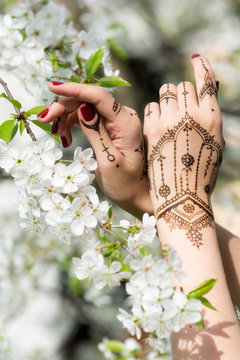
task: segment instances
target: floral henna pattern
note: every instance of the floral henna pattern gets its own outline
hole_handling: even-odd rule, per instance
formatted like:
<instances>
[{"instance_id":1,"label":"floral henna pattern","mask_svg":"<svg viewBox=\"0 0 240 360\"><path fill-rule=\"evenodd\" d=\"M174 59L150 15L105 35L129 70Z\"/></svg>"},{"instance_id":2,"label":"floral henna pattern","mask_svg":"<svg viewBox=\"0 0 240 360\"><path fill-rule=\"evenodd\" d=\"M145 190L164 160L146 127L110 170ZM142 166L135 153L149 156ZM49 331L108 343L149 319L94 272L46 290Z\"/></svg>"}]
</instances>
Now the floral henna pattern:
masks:
<instances>
[{"instance_id":1,"label":"floral henna pattern","mask_svg":"<svg viewBox=\"0 0 240 360\"><path fill-rule=\"evenodd\" d=\"M148 163L148 177L152 179L150 187L154 192L155 196L160 205L156 211L157 218L163 218L170 226L171 230L176 228L186 230L187 237L191 243L199 249L203 242L203 237L201 230L209 226L213 226L213 215L210 203L210 195L213 189L219 168L221 164L223 151L221 145L214 140L214 135L211 135L198 123L186 111L185 115L179 123L171 129L168 130L152 148ZM169 172L173 175L171 177L167 176ZM181 146L185 141L185 147ZM174 161L168 161L172 157ZM204 183L201 182L204 175Z\"/></svg>"}]
</instances>

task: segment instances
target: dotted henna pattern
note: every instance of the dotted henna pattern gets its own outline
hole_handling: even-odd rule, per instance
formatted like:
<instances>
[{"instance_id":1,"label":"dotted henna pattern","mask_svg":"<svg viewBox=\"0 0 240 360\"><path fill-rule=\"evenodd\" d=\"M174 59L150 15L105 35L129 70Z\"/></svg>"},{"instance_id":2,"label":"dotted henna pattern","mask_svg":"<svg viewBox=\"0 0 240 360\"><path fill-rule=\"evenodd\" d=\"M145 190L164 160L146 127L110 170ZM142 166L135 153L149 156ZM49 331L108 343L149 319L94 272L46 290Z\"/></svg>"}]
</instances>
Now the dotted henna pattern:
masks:
<instances>
[{"instance_id":1,"label":"dotted henna pattern","mask_svg":"<svg viewBox=\"0 0 240 360\"><path fill-rule=\"evenodd\" d=\"M209 196L214 186L218 171L221 164L223 150L220 144L215 141L215 136L210 134L186 112L180 122L172 128L167 130L157 143L152 148L148 162L148 177L151 178L152 189L156 198L160 203L156 211L157 218L163 218L170 226L171 230L176 228L186 230L187 239L195 246L199 249L203 242L201 230L213 224L213 215ZM166 174L170 165L173 173L171 178L166 179ZM192 155L197 143L199 154ZM184 140L186 142L185 151L182 145ZM173 158L173 162L168 163L170 158ZM190 142L192 135L194 140ZM202 178L204 178L204 182L202 186ZM191 173L191 183L189 179ZM155 175L158 170L158 176ZM199 180L201 177L201 184Z\"/></svg>"}]
</instances>

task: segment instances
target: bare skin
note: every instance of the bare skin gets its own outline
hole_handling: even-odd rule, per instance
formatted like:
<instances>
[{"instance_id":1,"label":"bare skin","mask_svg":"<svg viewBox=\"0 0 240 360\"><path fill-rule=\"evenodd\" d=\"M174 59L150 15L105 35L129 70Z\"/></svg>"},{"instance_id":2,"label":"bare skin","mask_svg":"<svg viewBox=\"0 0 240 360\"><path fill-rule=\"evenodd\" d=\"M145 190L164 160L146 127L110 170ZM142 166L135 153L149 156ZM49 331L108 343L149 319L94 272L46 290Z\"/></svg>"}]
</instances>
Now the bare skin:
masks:
<instances>
[{"instance_id":1,"label":"bare skin","mask_svg":"<svg viewBox=\"0 0 240 360\"><path fill-rule=\"evenodd\" d=\"M153 213L153 209L151 200L147 186L147 181L144 175L145 160L141 150L141 145L143 141L141 126L141 121L134 110L116 103L115 99L105 90L99 87L81 84L71 83L66 83L55 87L51 82L49 85L50 90L61 97L58 101L49 106L49 113L43 118L39 118L40 122L48 123L53 121L58 129L55 133L62 137L64 136L66 140L65 146L70 146L72 141L71 128L75 125L79 125L91 144L95 152L98 163L98 168L96 172L96 176L99 184L106 196L128 212L141 219L144 212ZM240 301L239 297L240 289L240 270L238 265L240 256L240 239L216 224L217 235L227 279L234 304L240 307ZM87 103L90 103L94 105L97 111L91 121L85 121L81 110ZM100 133L85 126L94 125L98 119L98 113L101 118L99 125ZM108 161L107 156L107 151L114 156L114 161ZM196 83L200 81L198 74L195 72ZM104 152L104 147L109 149ZM193 61L193 67L195 71L195 65ZM174 100L170 98L169 102Z\"/></svg>"}]
</instances>

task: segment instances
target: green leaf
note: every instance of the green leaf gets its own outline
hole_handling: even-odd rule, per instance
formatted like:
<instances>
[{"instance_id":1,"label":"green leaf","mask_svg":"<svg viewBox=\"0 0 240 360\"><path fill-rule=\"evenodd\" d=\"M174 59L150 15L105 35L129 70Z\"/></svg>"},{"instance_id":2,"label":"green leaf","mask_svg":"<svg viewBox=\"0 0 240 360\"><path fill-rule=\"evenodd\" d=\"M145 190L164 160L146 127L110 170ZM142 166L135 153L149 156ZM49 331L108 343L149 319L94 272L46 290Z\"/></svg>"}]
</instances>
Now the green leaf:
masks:
<instances>
[{"instance_id":1,"label":"green leaf","mask_svg":"<svg viewBox=\"0 0 240 360\"><path fill-rule=\"evenodd\" d=\"M147 252L145 248L143 247L144 246L140 247L139 251L140 249L140 254L143 256L147 256Z\"/></svg>"},{"instance_id":2,"label":"green leaf","mask_svg":"<svg viewBox=\"0 0 240 360\"><path fill-rule=\"evenodd\" d=\"M10 141L12 141L12 140L15 136L17 132L18 128L18 123L16 123L13 128Z\"/></svg>"},{"instance_id":3,"label":"green leaf","mask_svg":"<svg viewBox=\"0 0 240 360\"><path fill-rule=\"evenodd\" d=\"M112 207L110 207L108 211L108 212L107 216L109 220L112 218Z\"/></svg>"},{"instance_id":4,"label":"green leaf","mask_svg":"<svg viewBox=\"0 0 240 360\"><path fill-rule=\"evenodd\" d=\"M21 103L16 100L12 99L4 93L2 93L1 95L0 93L0 97L3 97L4 98L14 105L16 108L21 109L22 106Z\"/></svg>"},{"instance_id":5,"label":"green leaf","mask_svg":"<svg viewBox=\"0 0 240 360\"><path fill-rule=\"evenodd\" d=\"M197 321L196 325L198 329L198 331L202 330L204 327L204 323L203 318L198 322Z\"/></svg>"},{"instance_id":6,"label":"green leaf","mask_svg":"<svg viewBox=\"0 0 240 360\"><path fill-rule=\"evenodd\" d=\"M23 132L25 128L25 124L23 120L21 120L19 128L20 128L20 134L22 135Z\"/></svg>"},{"instance_id":7,"label":"green leaf","mask_svg":"<svg viewBox=\"0 0 240 360\"><path fill-rule=\"evenodd\" d=\"M47 108L45 107L47 106L41 105L39 106L37 106L32 108L27 111L26 110L26 115L29 116L35 114L37 115L38 114Z\"/></svg>"},{"instance_id":8,"label":"green leaf","mask_svg":"<svg viewBox=\"0 0 240 360\"><path fill-rule=\"evenodd\" d=\"M125 61L128 59L128 55L124 48L123 48L117 43L116 39L112 38L107 39L107 41L110 48L114 54L115 54L121 59Z\"/></svg>"},{"instance_id":9,"label":"green leaf","mask_svg":"<svg viewBox=\"0 0 240 360\"><path fill-rule=\"evenodd\" d=\"M61 143L59 137L52 134L51 131L51 125L48 123L42 123L37 120L32 120L32 124L33 123L39 127L54 138L57 142Z\"/></svg>"},{"instance_id":10,"label":"green leaf","mask_svg":"<svg viewBox=\"0 0 240 360\"><path fill-rule=\"evenodd\" d=\"M217 311L217 309L204 297L200 297L199 300L201 300L202 304L207 307L213 310Z\"/></svg>"},{"instance_id":11,"label":"green leaf","mask_svg":"<svg viewBox=\"0 0 240 360\"><path fill-rule=\"evenodd\" d=\"M97 70L102 61L104 53L104 48L101 48L92 53L90 57L87 61L85 66L86 72L87 77L88 77L94 74Z\"/></svg>"},{"instance_id":12,"label":"green leaf","mask_svg":"<svg viewBox=\"0 0 240 360\"><path fill-rule=\"evenodd\" d=\"M108 87L125 86L131 86L131 84L119 77L111 76L106 76L97 80L97 83L94 85L99 85L104 87Z\"/></svg>"},{"instance_id":13,"label":"green leaf","mask_svg":"<svg viewBox=\"0 0 240 360\"><path fill-rule=\"evenodd\" d=\"M15 120L8 120L4 122L3 122L1 126L0 127L0 138L4 140L7 143L11 140L13 131L15 126L16 122Z\"/></svg>"},{"instance_id":14,"label":"green leaf","mask_svg":"<svg viewBox=\"0 0 240 360\"><path fill-rule=\"evenodd\" d=\"M82 69L82 65L80 57L76 55L76 62L79 68Z\"/></svg>"},{"instance_id":15,"label":"green leaf","mask_svg":"<svg viewBox=\"0 0 240 360\"><path fill-rule=\"evenodd\" d=\"M193 290L191 291L187 294L187 298L190 299L196 298L198 299L211 290L215 284L217 280L218 279L209 279L202 283Z\"/></svg>"},{"instance_id":16,"label":"green leaf","mask_svg":"<svg viewBox=\"0 0 240 360\"><path fill-rule=\"evenodd\" d=\"M121 352L126 351L126 347L125 347L124 343L121 342L116 340L110 340L103 343L105 344L105 345L107 349L108 349L112 352L117 352L117 353Z\"/></svg>"}]
</instances>

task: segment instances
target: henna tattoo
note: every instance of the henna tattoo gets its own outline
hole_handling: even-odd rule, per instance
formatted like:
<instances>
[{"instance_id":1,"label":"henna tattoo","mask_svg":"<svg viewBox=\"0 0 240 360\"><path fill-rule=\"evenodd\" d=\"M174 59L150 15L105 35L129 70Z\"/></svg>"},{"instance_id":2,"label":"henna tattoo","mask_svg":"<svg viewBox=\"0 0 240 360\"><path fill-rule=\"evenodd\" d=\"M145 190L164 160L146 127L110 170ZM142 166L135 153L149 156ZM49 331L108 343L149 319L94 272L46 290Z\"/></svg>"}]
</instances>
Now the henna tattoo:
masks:
<instances>
[{"instance_id":1,"label":"henna tattoo","mask_svg":"<svg viewBox=\"0 0 240 360\"><path fill-rule=\"evenodd\" d=\"M153 113L151 110L150 104L146 105L148 106L146 117L150 117L151 113Z\"/></svg>"},{"instance_id":2,"label":"henna tattoo","mask_svg":"<svg viewBox=\"0 0 240 360\"><path fill-rule=\"evenodd\" d=\"M185 82L183 82L183 86L184 92L183 90L182 95L184 95L184 101L185 109L187 109L187 99L186 95L190 93L188 91L187 93L186 86Z\"/></svg>"},{"instance_id":3,"label":"henna tattoo","mask_svg":"<svg viewBox=\"0 0 240 360\"><path fill-rule=\"evenodd\" d=\"M86 128L91 129L99 133L100 136L99 130L100 124L100 116L98 115L97 121L95 123L91 125L89 125L82 121L82 123Z\"/></svg>"},{"instance_id":4,"label":"henna tattoo","mask_svg":"<svg viewBox=\"0 0 240 360\"><path fill-rule=\"evenodd\" d=\"M115 161L115 156L108 151L109 148L105 146L103 142L102 143L104 150L103 148L102 152L106 152L107 153L107 157L108 161L113 162Z\"/></svg>"},{"instance_id":5,"label":"henna tattoo","mask_svg":"<svg viewBox=\"0 0 240 360\"><path fill-rule=\"evenodd\" d=\"M152 148L148 163L148 177L151 177L152 189L157 200L161 201L160 205L156 211L157 218L163 218L169 225L171 230L176 228L185 230L187 238L191 243L199 249L204 243L201 230L209 226L213 226L213 215L210 203L210 195L213 188L222 159L222 148L220 144L215 141L215 136L210 134L186 112L184 116L179 123L172 128L168 130ZM174 176L166 177L170 165ZM199 186L199 178L204 174L204 182L202 186ZM169 158L173 155L174 159L173 164L169 165ZM194 151L197 145L199 149L197 155ZM177 170L184 165L180 174ZM192 171L195 176L188 177ZM181 146L185 142L186 146ZM162 203L162 198L166 199Z\"/></svg>"},{"instance_id":6,"label":"henna tattoo","mask_svg":"<svg viewBox=\"0 0 240 360\"><path fill-rule=\"evenodd\" d=\"M177 95L169 90L169 84L167 84L167 91L164 93L160 95L160 102L164 100L164 99L166 100L166 104L168 104L169 99L173 99L177 101Z\"/></svg>"},{"instance_id":7,"label":"henna tattoo","mask_svg":"<svg viewBox=\"0 0 240 360\"><path fill-rule=\"evenodd\" d=\"M209 72L209 71L204 62L202 58L201 59L202 65L206 72L205 75L204 79L204 83L199 93L199 100L202 101L202 100L207 94L211 96L209 97L215 96L217 99L217 88L214 84L212 77ZM213 108L212 111L214 111Z\"/></svg>"},{"instance_id":8,"label":"henna tattoo","mask_svg":"<svg viewBox=\"0 0 240 360\"><path fill-rule=\"evenodd\" d=\"M139 147L135 149L135 152L139 152L142 156L143 165L143 169L142 174L140 180L141 182L147 175L147 164L145 156L145 151L144 142L142 139L142 141L139 146Z\"/></svg>"},{"instance_id":9,"label":"henna tattoo","mask_svg":"<svg viewBox=\"0 0 240 360\"><path fill-rule=\"evenodd\" d=\"M122 107L120 103L115 99L114 98L114 103L112 107L113 111L114 111L115 115L118 115L121 110L121 106Z\"/></svg>"},{"instance_id":10,"label":"henna tattoo","mask_svg":"<svg viewBox=\"0 0 240 360\"><path fill-rule=\"evenodd\" d=\"M100 116L98 116L97 120L94 124L90 125L85 123L82 121L82 124L87 128L96 131L99 135L101 143L103 147L103 148L102 152L106 152L107 154L107 160L111 162L114 162L115 160L115 156L108 151L109 148L105 146L105 144L103 142L103 138L101 137L100 130Z\"/></svg>"}]
</instances>

